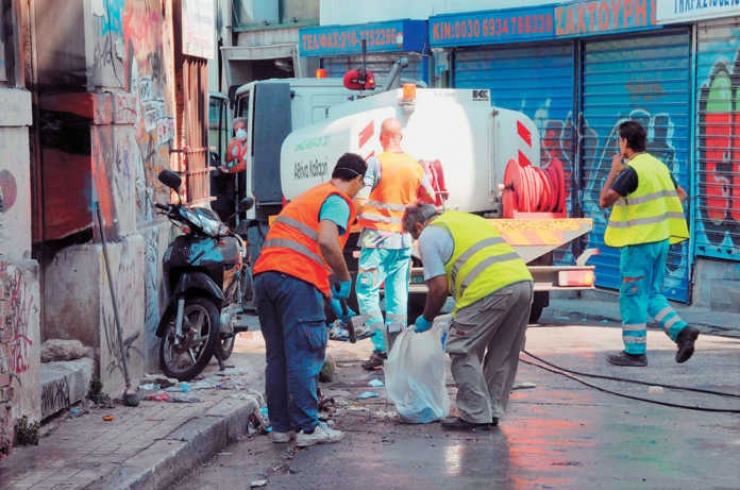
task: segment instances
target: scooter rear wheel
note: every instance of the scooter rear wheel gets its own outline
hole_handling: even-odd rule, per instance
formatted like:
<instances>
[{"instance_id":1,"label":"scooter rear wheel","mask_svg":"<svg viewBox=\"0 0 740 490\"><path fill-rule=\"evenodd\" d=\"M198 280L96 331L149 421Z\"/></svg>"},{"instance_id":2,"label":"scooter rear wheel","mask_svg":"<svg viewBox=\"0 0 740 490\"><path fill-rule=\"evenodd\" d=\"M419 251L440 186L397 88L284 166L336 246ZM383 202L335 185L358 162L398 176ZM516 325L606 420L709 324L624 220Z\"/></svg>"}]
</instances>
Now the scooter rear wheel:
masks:
<instances>
[{"instance_id":1,"label":"scooter rear wheel","mask_svg":"<svg viewBox=\"0 0 740 490\"><path fill-rule=\"evenodd\" d=\"M221 341L220 336L219 324L220 320L218 308L211 300L203 297L191 297L185 299L183 322L183 337L175 346L175 332L176 312L172 312L167 320L167 326L161 341L159 351L160 367L165 375L184 381L189 380L201 373L212 357L216 343Z\"/></svg>"}]
</instances>

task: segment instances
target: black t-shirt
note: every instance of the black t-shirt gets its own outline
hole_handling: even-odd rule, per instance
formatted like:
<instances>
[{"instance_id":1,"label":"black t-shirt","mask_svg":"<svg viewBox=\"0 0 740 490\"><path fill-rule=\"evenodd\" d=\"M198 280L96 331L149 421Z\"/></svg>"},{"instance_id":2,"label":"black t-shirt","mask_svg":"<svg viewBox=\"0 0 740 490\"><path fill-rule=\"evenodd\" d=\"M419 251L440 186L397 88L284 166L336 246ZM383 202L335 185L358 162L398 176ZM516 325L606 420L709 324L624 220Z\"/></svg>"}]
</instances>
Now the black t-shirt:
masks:
<instances>
[{"instance_id":1,"label":"black t-shirt","mask_svg":"<svg viewBox=\"0 0 740 490\"><path fill-rule=\"evenodd\" d=\"M617 177L610 187L621 196L625 197L636 190L638 186L638 176L636 171L631 167L626 167ZM675 187L677 188L678 184L672 174L671 178Z\"/></svg>"}]
</instances>

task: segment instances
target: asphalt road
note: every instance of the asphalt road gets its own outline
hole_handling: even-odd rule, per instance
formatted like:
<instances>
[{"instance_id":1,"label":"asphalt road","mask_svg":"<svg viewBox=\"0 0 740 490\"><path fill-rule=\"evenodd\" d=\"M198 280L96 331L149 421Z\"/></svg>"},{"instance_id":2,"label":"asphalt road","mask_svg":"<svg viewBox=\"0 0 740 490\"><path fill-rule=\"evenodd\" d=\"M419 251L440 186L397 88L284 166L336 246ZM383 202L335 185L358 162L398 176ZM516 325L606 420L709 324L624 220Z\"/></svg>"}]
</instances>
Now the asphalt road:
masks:
<instances>
[{"instance_id":1,"label":"asphalt road","mask_svg":"<svg viewBox=\"0 0 740 490\"><path fill-rule=\"evenodd\" d=\"M534 383L534 388L516 390L512 395L509 409L499 428L491 431L453 432L443 430L439 424L413 425L401 424L383 389L367 385L372 378L383 380L382 372L366 373L359 366L372 349L368 340L355 345L332 341L329 351L337 360L338 369L334 381L323 385L324 396L333 396L337 405L328 415L346 434L344 442L301 449L285 444L272 444L268 436L255 434L226 449L171 487L181 489L233 489L261 485L270 489L473 489L488 488L515 489L740 489L740 413L720 413L672 407L630 399L603 391L609 390L659 403L740 411L740 339L700 336L695 357L681 366L672 361L675 347L661 331L648 331L648 368L618 368L605 364L604 355L621 349L620 329L614 324L576 325L552 323L528 328L527 351L559 366L576 371L642 380L645 385L578 376L596 387L592 387L521 361L516 383ZM258 333L239 341L233 360L238 366L241 358L264 348ZM660 384L685 386L735 394L733 398L656 386ZM361 400L357 397L365 391L376 391L379 397ZM449 391L454 401L455 388L448 376ZM540 363L524 353L521 359Z\"/></svg>"}]
</instances>

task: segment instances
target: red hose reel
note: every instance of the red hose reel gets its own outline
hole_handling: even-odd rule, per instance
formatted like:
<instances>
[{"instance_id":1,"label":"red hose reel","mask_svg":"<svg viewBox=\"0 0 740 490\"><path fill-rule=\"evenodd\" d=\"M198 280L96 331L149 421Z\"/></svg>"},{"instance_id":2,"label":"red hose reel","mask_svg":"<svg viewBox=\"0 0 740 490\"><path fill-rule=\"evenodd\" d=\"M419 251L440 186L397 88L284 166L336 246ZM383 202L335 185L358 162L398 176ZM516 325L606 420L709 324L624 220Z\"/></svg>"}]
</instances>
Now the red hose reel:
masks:
<instances>
[{"instance_id":1,"label":"red hose reel","mask_svg":"<svg viewBox=\"0 0 740 490\"><path fill-rule=\"evenodd\" d=\"M510 159L507 164L504 176L504 186L502 198L503 208L503 217L508 219L514 218L516 213L543 213L564 214L566 210L565 205L566 198L565 173L561 161L553 158L546 168L535 167L527 162L523 166L517 159Z\"/></svg>"}]
</instances>

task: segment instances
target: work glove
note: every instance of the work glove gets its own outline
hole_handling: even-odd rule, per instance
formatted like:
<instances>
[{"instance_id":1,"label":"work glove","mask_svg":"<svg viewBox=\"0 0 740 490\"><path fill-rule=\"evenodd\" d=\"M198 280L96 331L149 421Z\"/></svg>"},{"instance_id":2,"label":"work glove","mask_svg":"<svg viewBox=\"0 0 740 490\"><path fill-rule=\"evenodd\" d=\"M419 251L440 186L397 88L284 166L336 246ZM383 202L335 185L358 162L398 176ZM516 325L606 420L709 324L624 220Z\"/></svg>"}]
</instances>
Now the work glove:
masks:
<instances>
[{"instance_id":1,"label":"work glove","mask_svg":"<svg viewBox=\"0 0 740 490\"><path fill-rule=\"evenodd\" d=\"M419 333L426 332L431 328L433 323L425 318L421 314L416 320L414 325L414 332Z\"/></svg>"},{"instance_id":2,"label":"work glove","mask_svg":"<svg viewBox=\"0 0 740 490\"><path fill-rule=\"evenodd\" d=\"M332 286L332 299L347 299L351 293L352 283L351 279L347 281L336 282Z\"/></svg>"},{"instance_id":3,"label":"work glove","mask_svg":"<svg viewBox=\"0 0 740 490\"><path fill-rule=\"evenodd\" d=\"M331 308L337 318L344 323L349 323L352 317L356 316L356 314L351 308L347 307L346 310L342 307L341 301L337 299L332 299L330 303Z\"/></svg>"}]
</instances>

